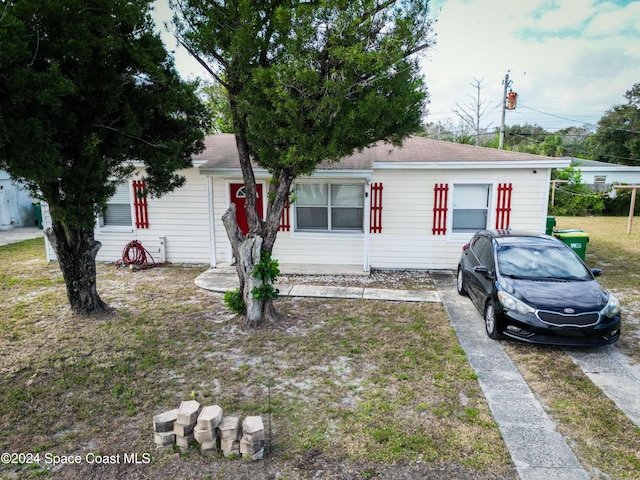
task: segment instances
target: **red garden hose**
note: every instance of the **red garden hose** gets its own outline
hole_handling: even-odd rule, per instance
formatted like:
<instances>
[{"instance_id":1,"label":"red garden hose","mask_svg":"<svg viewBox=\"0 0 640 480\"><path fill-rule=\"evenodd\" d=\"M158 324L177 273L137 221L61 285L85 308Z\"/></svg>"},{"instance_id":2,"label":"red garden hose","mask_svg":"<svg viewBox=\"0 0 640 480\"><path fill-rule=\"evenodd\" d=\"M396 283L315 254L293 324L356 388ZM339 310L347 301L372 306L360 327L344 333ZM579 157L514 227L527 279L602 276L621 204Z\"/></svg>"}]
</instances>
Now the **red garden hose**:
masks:
<instances>
[{"instance_id":1,"label":"red garden hose","mask_svg":"<svg viewBox=\"0 0 640 480\"><path fill-rule=\"evenodd\" d=\"M170 264L167 262L156 262L150 253L143 246L139 241L135 240L130 242L124 247L121 260L117 263L127 266L135 266L142 269L157 266Z\"/></svg>"}]
</instances>

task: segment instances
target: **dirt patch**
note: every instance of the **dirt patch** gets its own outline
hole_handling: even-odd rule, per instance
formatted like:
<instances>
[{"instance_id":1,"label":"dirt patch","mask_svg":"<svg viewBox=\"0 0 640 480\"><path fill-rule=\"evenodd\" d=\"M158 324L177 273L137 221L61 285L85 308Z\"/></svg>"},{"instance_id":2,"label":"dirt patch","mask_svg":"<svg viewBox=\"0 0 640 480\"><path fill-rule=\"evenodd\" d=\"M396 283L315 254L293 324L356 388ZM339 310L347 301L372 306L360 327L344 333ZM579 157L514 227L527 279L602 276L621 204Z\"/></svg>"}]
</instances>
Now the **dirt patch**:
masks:
<instances>
[{"instance_id":1,"label":"dirt patch","mask_svg":"<svg viewBox=\"0 0 640 480\"><path fill-rule=\"evenodd\" d=\"M518 478L474 375L440 304L287 298L278 299L279 323L248 331L223 305L222 295L196 288L193 281L207 266L175 266L137 271L99 264L99 292L116 311L96 318L70 315L57 265L33 260L35 245L30 256L0 256L5 282L0 294L6 313L0 321L0 389L5 393L0 408L1 447L6 451L82 457L81 463L67 466L13 464L0 466L0 478L36 478L42 475L66 479L158 478L291 479L443 478L507 479ZM221 406L225 414L262 415L269 430L268 457L259 462L202 457L195 450L178 455L156 452L151 429L152 416L191 398ZM383 288L434 289L427 273L376 273L367 285ZM86 461L89 454L120 456L118 463L97 464ZM351 285L365 278L323 278L332 285ZM141 463L124 462L124 454L138 454Z\"/></svg>"}]
</instances>

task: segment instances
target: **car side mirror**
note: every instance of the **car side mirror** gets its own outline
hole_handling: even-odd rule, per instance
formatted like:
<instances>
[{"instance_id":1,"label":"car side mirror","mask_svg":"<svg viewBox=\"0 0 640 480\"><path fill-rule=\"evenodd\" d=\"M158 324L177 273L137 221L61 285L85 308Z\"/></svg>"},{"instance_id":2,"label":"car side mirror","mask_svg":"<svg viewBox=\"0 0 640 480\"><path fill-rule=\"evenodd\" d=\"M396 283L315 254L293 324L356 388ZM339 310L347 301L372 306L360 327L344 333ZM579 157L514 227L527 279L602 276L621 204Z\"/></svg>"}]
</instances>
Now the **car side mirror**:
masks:
<instances>
[{"instance_id":1,"label":"car side mirror","mask_svg":"<svg viewBox=\"0 0 640 480\"><path fill-rule=\"evenodd\" d=\"M593 269L591 269L591 271L594 277L598 277L602 275L603 271L601 269L595 268Z\"/></svg>"},{"instance_id":2,"label":"car side mirror","mask_svg":"<svg viewBox=\"0 0 640 480\"><path fill-rule=\"evenodd\" d=\"M473 271L482 275L488 278L493 278L493 274L489 271L487 267L483 265L481 265L473 267Z\"/></svg>"}]
</instances>

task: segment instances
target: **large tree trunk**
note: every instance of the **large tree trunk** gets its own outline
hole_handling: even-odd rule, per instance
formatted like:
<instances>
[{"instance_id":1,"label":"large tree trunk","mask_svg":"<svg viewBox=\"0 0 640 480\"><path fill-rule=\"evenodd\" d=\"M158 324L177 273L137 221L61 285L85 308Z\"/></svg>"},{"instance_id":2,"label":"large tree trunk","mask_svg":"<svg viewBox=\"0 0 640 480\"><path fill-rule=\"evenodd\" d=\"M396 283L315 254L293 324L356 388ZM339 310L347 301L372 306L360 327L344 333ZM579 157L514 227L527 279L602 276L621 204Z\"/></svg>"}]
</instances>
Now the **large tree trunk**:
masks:
<instances>
[{"instance_id":1,"label":"large tree trunk","mask_svg":"<svg viewBox=\"0 0 640 480\"><path fill-rule=\"evenodd\" d=\"M273 322L277 321L277 315L271 299L254 298L253 293L254 288L259 288L263 283L262 279L256 277L252 274L256 265L260 262L262 253L263 239L261 235L243 235L237 223L235 204L231 204L222 218L229 239L231 243L233 252L236 262L236 269L240 283L240 290L245 306L245 325L252 327L259 327L264 321Z\"/></svg>"},{"instance_id":2,"label":"large tree trunk","mask_svg":"<svg viewBox=\"0 0 640 480\"><path fill-rule=\"evenodd\" d=\"M51 227L46 229L44 233L54 249L65 281L67 296L73 313L81 314L102 313L110 310L107 304L102 301L97 291L96 280L96 265L95 258L102 244L95 240L93 230L76 228L62 223L54 219Z\"/></svg>"}]
</instances>

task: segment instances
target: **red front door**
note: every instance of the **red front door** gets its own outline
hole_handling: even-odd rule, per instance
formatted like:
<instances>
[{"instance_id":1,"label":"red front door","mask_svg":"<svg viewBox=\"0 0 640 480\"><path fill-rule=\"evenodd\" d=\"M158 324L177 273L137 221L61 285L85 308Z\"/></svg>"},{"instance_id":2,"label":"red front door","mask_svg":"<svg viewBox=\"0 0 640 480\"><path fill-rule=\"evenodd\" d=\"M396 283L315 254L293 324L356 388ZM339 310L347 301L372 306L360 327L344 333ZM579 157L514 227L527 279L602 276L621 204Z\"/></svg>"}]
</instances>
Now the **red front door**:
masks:
<instances>
[{"instance_id":1,"label":"red front door","mask_svg":"<svg viewBox=\"0 0 640 480\"><path fill-rule=\"evenodd\" d=\"M236 205L237 222L242 232L246 235L248 231L248 225L245 207L245 199L246 197L244 184L239 184L232 183L230 186L230 201ZM263 216L262 193L262 184L257 184L256 187L257 193L256 206L256 210L261 219Z\"/></svg>"}]
</instances>

